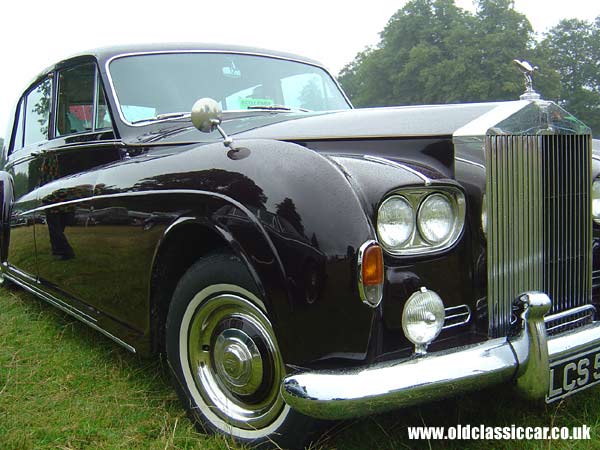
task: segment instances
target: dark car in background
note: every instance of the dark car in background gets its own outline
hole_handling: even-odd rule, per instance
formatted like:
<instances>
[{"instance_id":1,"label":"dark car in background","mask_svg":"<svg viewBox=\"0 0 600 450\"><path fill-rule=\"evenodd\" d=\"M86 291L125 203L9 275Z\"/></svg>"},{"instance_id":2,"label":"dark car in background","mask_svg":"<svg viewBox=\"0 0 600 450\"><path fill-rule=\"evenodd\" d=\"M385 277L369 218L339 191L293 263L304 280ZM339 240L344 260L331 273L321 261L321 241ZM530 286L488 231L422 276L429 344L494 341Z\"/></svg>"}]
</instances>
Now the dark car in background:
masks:
<instances>
[{"instance_id":1,"label":"dark car in background","mask_svg":"<svg viewBox=\"0 0 600 450\"><path fill-rule=\"evenodd\" d=\"M148 355L166 352L178 392L191 417L203 430L229 434L242 442L303 446L323 419L345 419L415 404L499 383L515 384L522 394L551 403L600 381L600 324L596 321L600 267L600 162L592 156L591 130L557 105L529 93L512 102L363 109L354 109L332 76L318 62L298 56L252 48L184 44L100 49L80 54L51 66L34 79L18 101L0 162L2 229L0 243L2 276L88 324L130 351Z\"/></svg>"}]
</instances>

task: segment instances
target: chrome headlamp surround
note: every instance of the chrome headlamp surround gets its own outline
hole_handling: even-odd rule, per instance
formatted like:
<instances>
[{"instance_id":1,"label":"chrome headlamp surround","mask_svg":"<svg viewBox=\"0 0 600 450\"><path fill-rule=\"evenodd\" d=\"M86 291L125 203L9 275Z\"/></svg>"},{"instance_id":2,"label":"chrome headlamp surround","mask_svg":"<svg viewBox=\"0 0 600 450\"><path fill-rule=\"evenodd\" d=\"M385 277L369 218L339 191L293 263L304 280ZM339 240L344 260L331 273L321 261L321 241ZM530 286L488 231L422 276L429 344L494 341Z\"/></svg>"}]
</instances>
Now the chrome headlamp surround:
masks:
<instances>
[{"instance_id":1,"label":"chrome headlamp surround","mask_svg":"<svg viewBox=\"0 0 600 450\"><path fill-rule=\"evenodd\" d=\"M452 246L460 237L464 228L466 207L465 198L463 192L458 188L451 186L432 186L423 188L411 188L399 190L394 192L383 200L378 208L377 217L377 221L379 222L381 209L390 198L399 197L410 204L414 212L414 222L411 236L399 246L391 246L382 238L378 222L376 225L377 233L379 242L387 253L396 256L421 255L438 252L446 249ZM420 209L424 201L432 195L440 195L450 202L454 216L454 221L452 229L449 233L447 238L440 242L433 244L429 242L422 236L418 226Z\"/></svg>"}]
</instances>

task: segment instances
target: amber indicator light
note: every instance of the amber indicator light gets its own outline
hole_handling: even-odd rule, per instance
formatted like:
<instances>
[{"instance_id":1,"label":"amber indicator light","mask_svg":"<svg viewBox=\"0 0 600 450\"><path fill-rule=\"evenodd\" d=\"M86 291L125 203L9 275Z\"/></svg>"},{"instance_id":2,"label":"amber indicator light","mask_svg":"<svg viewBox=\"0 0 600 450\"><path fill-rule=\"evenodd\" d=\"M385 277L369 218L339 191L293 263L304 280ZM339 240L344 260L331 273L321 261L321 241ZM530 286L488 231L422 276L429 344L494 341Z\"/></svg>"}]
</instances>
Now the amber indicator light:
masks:
<instances>
[{"instance_id":1,"label":"amber indicator light","mask_svg":"<svg viewBox=\"0 0 600 450\"><path fill-rule=\"evenodd\" d=\"M377 285L383 283L383 263L382 250L379 245L372 245L366 249L363 255L362 268L362 279L363 285Z\"/></svg>"}]
</instances>

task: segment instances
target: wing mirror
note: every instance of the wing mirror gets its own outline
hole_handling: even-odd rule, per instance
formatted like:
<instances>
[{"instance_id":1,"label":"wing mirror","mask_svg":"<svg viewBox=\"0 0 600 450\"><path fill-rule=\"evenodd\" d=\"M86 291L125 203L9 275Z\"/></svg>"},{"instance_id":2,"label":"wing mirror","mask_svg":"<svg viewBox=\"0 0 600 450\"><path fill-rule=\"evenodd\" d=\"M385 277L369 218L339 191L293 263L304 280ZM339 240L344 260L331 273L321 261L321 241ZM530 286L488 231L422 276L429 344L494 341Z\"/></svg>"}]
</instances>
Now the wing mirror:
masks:
<instances>
[{"instance_id":1,"label":"wing mirror","mask_svg":"<svg viewBox=\"0 0 600 450\"><path fill-rule=\"evenodd\" d=\"M224 139L224 145L231 148L233 141L233 139L227 135L220 125L222 120L222 110L218 102L210 98L201 98L194 103L191 113L191 119L194 126L200 131L205 133L209 133L217 129Z\"/></svg>"}]
</instances>

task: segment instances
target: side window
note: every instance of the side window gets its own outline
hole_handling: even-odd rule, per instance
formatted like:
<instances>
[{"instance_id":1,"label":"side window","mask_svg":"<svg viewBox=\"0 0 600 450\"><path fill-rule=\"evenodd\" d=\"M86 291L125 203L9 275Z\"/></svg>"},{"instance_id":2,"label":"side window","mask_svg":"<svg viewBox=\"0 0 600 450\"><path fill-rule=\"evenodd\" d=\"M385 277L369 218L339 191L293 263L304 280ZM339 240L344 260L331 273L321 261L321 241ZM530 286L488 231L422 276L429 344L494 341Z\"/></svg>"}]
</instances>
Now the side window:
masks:
<instances>
[{"instance_id":1,"label":"side window","mask_svg":"<svg viewBox=\"0 0 600 450\"><path fill-rule=\"evenodd\" d=\"M24 146L43 141L48 139L48 128L51 100L51 88L52 84L50 79L46 79L35 87L26 96Z\"/></svg>"},{"instance_id":2,"label":"side window","mask_svg":"<svg viewBox=\"0 0 600 450\"><path fill-rule=\"evenodd\" d=\"M12 141L12 145L11 152L15 152L19 150L23 147L23 140L24 118L24 99L21 99L18 105L17 116L17 121Z\"/></svg>"},{"instance_id":3,"label":"side window","mask_svg":"<svg viewBox=\"0 0 600 450\"><path fill-rule=\"evenodd\" d=\"M72 68L63 70L59 72L58 83L58 93L56 117L56 136L60 136L92 130L93 126L93 118L94 92L96 72L94 64L85 64Z\"/></svg>"}]
</instances>

